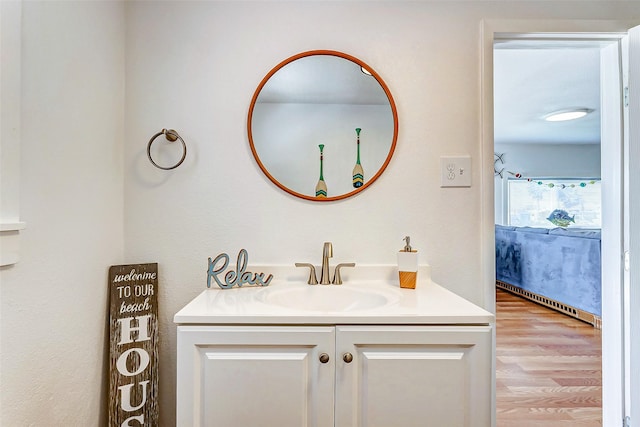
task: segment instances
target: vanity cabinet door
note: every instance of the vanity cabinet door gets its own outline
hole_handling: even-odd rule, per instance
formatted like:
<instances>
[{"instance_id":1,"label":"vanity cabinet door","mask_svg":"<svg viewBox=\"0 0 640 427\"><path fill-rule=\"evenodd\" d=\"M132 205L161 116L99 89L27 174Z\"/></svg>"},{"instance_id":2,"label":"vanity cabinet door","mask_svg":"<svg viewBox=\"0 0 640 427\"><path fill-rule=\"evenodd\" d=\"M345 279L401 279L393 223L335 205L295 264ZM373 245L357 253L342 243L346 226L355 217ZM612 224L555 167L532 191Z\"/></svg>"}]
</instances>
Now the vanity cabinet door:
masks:
<instances>
[{"instance_id":1,"label":"vanity cabinet door","mask_svg":"<svg viewBox=\"0 0 640 427\"><path fill-rule=\"evenodd\" d=\"M492 424L491 361L493 335L491 326L338 326L336 334L336 427L387 427L391 426L414 427L434 426L445 427L486 427Z\"/></svg>"},{"instance_id":2,"label":"vanity cabinet door","mask_svg":"<svg viewBox=\"0 0 640 427\"><path fill-rule=\"evenodd\" d=\"M213 426L218 427L259 426L272 427L325 427L334 426L335 327L239 326L178 326L177 339L177 427ZM325 352L328 357L321 357Z\"/></svg>"}]
</instances>

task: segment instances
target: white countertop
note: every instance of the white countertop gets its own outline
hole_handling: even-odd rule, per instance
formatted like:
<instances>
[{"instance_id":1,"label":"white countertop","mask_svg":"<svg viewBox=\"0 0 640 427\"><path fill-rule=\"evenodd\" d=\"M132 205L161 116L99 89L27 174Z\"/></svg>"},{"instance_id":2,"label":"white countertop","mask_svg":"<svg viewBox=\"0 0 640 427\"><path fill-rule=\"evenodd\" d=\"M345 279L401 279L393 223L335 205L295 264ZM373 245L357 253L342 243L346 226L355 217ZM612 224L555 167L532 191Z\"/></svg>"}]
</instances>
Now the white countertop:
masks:
<instances>
[{"instance_id":1,"label":"white countertop","mask_svg":"<svg viewBox=\"0 0 640 427\"><path fill-rule=\"evenodd\" d=\"M228 289L212 288L205 290L173 316L176 324L291 324L320 325L355 324L487 325L494 322L494 315L431 281L428 271L420 274L416 289L403 289L388 276L381 280L362 279L357 274L340 285L307 285L305 280L290 280L274 278L269 286L245 286ZM375 294L386 300L383 304L372 308L358 307L358 303L341 305L340 294ZM308 300L312 305L320 301L315 309L306 309L296 306L295 298L303 304Z\"/></svg>"}]
</instances>

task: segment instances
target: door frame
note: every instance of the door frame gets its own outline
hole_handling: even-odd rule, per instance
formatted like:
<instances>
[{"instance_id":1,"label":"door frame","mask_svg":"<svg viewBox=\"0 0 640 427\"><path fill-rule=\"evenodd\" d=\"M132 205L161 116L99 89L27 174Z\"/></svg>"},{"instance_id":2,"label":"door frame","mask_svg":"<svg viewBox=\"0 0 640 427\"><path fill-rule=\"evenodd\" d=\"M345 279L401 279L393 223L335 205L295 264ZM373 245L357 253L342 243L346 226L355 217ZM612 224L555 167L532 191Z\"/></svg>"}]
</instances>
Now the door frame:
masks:
<instances>
[{"instance_id":1,"label":"door frame","mask_svg":"<svg viewBox=\"0 0 640 427\"><path fill-rule=\"evenodd\" d=\"M493 172L494 150L493 53L495 40L534 38L560 41L570 39L613 41L620 41L637 22L629 21L587 20L484 20L481 25L481 119L482 127L481 150L481 271L484 287L484 307L495 313L495 249L494 176ZM623 255L623 236L605 220L602 227L608 231L611 239L603 242L603 274L607 263L607 271L615 272L611 282L607 281L608 287L615 290L610 298L605 298L603 292L603 340L606 335L607 346L603 348L602 360L607 369L603 371L603 425L619 425L624 416L624 346L622 324L623 302L622 296L623 282L620 261ZM613 206L611 215L623 218L623 205L622 182L614 179L609 201ZM622 160L623 141L619 141L615 150L616 154L602 157L601 170L614 163ZM619 101L614 107L622 115L622 107ZM621 168L619 163L610 169ZM495 386L492 392L495 403Z\"/></svg>"}]
</instances>

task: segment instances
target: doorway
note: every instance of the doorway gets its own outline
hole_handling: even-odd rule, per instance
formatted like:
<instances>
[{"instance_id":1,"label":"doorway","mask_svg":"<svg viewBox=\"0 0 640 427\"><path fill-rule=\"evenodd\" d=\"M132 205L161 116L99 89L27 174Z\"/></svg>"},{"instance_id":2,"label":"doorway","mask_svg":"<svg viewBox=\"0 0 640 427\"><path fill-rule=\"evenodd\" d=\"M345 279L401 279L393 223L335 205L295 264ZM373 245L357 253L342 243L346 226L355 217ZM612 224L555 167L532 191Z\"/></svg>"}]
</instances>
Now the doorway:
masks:
<instances>
[{"instance_id":1,"label":"doorway","mask_svg":"<svg viewBox=\"0 0 640 427\"><path fill-rule=\"evenodd\" d=\"M605 188L609 212L604 213L603 236L610 236L608 241L603 240L603 274L609 274L608 280L603 280L604 295L609 295L609 301L603 301L603 350L603 364L606 368L603 380L603 425L618 425L624 417L624 376L621 314L623 310L621 298L617 298L622 288L621 265L623 243L622 238L622 181L621 176L623 147L621 142L620 123L619 119L617 124L618 134L610 138L613 143L603 140L602 177ZM585 23L578 21L539 22L533 21L484 22L482 59L483 69L483 144L482 149L483 167L492 168L483 172L483 189L493 189L494 134L493 111L493 49L495 40L520 40L557 41L578 40L602 43L602 57L612 56L604 51L615 51L616 61L610 62L618 70L610 78L607 95L602 97L608 101L602 105L603 111L612 111L620 118L622 113L620 71L620 41L632 23L599 22L593 25L593 33L584 33ZM484 197L483 202L483 276L486 280L485 297L487 302L486 307L495 309L495 271L494 198ZM615 120L605 119L602 124L616 128ZM610 230L611 224L617 224L618 230L614 227ZM608 320L606 312L614 315ZM616 48L607 49L610 44ZM613 186L606 191L607 185Z\"/></svg>"},{"instance_id":2,"label":"doorway","mask_svg":"<svg viewBox=\"0 0 640 427\"><path fill-rule=\"evenodd\" d=\"M496 224L503 227L496 235L497 247L520 248L519 265L525 273L509 275L511 263L497 252L497 279L502 281L500 287L541 304L561 310L562 315L536 304L518 303L501 292L497 292L496 329L496 417L498 426L507 425L523 416L541 426L573 421L581 425L596 425L602 421L601 331L575 317L599 326L601 292L600 288L601 168L600 42L582 41L509 39L496 41L494 48L494 124ZM545 120L555 112L567 113L571 109L586 115L572 120L554 121ZM561 212L567 218L552 218L550 212ZM597 263L589 262L593 253L597 254ZM525 230L550 233L524 234ZM581 269L580 275L572 275L577 266ZM507 243L517 237L517 243Z\"/></svg>"}]
</instances>

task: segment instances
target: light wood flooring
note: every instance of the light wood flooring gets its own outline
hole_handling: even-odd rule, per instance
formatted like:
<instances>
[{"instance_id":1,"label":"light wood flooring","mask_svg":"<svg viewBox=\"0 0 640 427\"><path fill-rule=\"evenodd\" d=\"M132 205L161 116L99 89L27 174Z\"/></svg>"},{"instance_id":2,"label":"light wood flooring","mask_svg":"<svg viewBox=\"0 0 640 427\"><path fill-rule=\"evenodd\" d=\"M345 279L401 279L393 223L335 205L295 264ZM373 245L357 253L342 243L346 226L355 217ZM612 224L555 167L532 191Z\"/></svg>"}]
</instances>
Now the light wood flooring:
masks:
<instances>
[{"instance_id":1,"label":"light wood flooring","mask_svg":"<svg viewBox=\"0 0 640 427\"><path fill-rule=\"evenodd\" d=\"M602 426L601 331L588 324L501 290L496 290L497 308L496 325L496 383L497 427L560 427L564 426L581 427Z\"/></svg>"}]
</instances>

